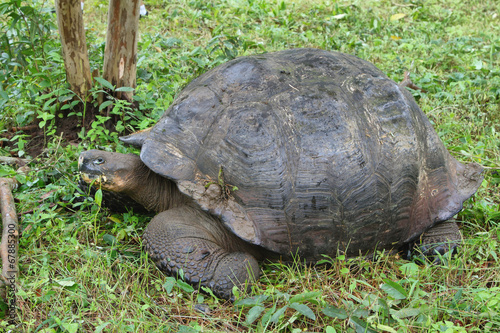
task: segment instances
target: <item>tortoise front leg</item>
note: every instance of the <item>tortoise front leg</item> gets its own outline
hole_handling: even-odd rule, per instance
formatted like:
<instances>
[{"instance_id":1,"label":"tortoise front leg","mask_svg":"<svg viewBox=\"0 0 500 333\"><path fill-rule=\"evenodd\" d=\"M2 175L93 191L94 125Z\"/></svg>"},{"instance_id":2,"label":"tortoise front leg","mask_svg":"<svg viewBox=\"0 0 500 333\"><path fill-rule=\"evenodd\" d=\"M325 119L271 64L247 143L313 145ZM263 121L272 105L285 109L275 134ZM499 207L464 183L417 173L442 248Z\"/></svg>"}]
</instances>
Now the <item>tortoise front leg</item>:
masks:
<instances>
[{"instance_id":1,"label":"tortoise front leg","mask_svg":"<svg viewBox=\"0 0 500 333\"><path fill-rule=\"evenodd\" d=\"M228 232L219 221L196 208L183 206L159 213L148 225L143 236L145 247L158 268L167 274L175 276L182 269L186 281L195 286L201 285L211 288L215 295L225 299L231 299L233 286L243 287L247 282L247 290L249 290L251 282L258 278L260 271L257 261L254 257L245 251L247 246L244 242Z\"/></svg>"},{"instance_id":2,"label":"tortoise front leg","mask_svg":"<svg viewBox=\"0 0 500 333\"><path fill-rule=\"evenodd\" d=\"M422 253L436 264L440 263L439 255L443 255L448 252L453 253L458 247L462 239L462 236L456 223L452 221L446 221L438 224L429 229L421 236L421 240L418 247Z\"/></svg>"}]
</instances>

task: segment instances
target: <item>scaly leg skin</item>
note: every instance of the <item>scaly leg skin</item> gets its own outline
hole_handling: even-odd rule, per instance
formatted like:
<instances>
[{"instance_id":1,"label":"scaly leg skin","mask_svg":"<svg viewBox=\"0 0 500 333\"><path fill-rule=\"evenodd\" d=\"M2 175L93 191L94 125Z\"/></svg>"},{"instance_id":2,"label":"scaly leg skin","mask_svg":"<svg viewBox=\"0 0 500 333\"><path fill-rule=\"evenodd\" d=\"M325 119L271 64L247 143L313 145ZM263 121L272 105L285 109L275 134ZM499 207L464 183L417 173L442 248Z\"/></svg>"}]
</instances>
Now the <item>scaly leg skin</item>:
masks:
<instances>
[{"instance_id":1,"label":"scaly leg skin","mask_svg":"<svg viewBox=\"0 0 500 333\"><path fill-rule=\"evenodd\" d=\"M187 206L183 206L162 212L152 219L147 227L143 236L145 247L151 257L160 270L169 275L176 276L181 268L184 273L184 279L195 287L199 285L211 288L216 296L226 299L231 299L233 286L241 288L247 284L247 292L250 288L251 283L259 277L260 270L257 261L253 256L246 252L248 247L244 242L228 232L221 224L221 222L196 208Z\"/></svg>"},{"instance_id":2,"label":"scaly leg skin","mask_svg":"<svg viewBox=\"0 0 500 333\"><path fill-rule=\"evenodd\" d=\"M451 221L445 221L434 226L424 233L421 238L421 242L418 247L423 254L435 264L440 264L440 255L443 255L448 252L454 253L462 239L462 236L456 223Z\"/></svg>"}]
</instances>

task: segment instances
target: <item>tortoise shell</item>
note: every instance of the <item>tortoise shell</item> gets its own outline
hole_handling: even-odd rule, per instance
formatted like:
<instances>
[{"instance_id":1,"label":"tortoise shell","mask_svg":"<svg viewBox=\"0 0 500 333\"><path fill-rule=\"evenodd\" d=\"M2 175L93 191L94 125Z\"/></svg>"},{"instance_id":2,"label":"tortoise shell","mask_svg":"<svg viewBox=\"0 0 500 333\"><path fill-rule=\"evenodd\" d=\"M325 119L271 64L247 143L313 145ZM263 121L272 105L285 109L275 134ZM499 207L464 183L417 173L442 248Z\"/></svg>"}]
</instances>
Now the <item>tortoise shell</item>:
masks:
<instances>
[{"instance_id":1,"label":"tortoise shell","mask_svg":"<svg viewBox=\"0 0 500 333\"><path fill-rule=\"evenodd\" d=\"M155 126L148 130L126 137L123 141L142 146L141 159L153 171L176 182L180 190L194 199L202 209L218 217L236 235L249 242L281 254L297 253L304 259L319 259L322 254L335 255L339 249L350 254L397 247L416 238L433 225L450 218L462 209L462 205L477 189L481 182L481 167L475 164L463 165L450 155L429 122L408 91L391 80L373 65L352 55L313 49L294 49L285 51L238 58L211 70L191 82L179 95ZM228 189L226 194L208 189L213 181Z\"/></svg>"}]
</instances>

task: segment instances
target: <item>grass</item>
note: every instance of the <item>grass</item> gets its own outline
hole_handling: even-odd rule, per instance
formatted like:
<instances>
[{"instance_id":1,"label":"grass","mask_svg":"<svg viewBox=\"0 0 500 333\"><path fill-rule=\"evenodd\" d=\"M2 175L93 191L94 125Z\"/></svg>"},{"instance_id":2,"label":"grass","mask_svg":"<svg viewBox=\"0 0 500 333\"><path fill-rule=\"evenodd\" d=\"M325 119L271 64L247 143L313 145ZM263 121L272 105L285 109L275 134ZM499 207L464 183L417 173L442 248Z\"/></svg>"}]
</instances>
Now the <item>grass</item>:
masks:
<instances>
[{"instance_id":1,"label":"grass","mask_svg":"<svg viewBox=\"0 0 500 333\"><path fill-rule=\"evenodd\" d=\"M410 70L412 81L427 92L413 91L415 97L454 157L464 162L478 162L486 167L484 184L457 217L465 238L459 254L440 265L417 264L383 252L373 261L346 257L326 258L322 265L306 266L298 258L293 265L263 264L263 275L250 295L241 295L234 304L195 290L181 281L167 278L156 269L141 250L141 234L150 217L131 213L117 214L100 208L93 198L82 199L77 189L77 157L80 151L95 146L122 152L128 150L107 133L94 128L95 140L72 145L50 138L51 127L46 127L47 148L42 156L32 161L28 175L17 175L22 185L15 193L22 230L20 245L20 277L17 296L19 324L18 330L28 332L211 332L215 331L300 332L498 332L500 328L500 265L499 260L500 204L500 5L496 0L366 1L300 1L229 0L216 2L179 0L164 2L155 0L146 2L150 15L140 21L141 37L139 44L137 100L141 111L129 111L127 124L137 129L147 128L156 121L186 83L207 70L236 56L296 47L314 47L354 54L374 63L398 83L402 80L405 71ZM0 107L0 135L9 128L29 125L34 119L53 120L65 95L63 66L50 3L27 1L21 11L25 14L14 22L16 11L9 11L15 0L0 7L2 30L13 42L2 41ZM84 3L91 67L101 69L108 1L89 0ZM2 137L5 144L0 149L1 155L26 155L27 136L19 131L14 137ZM15 168L1 165L0 176L15 176ZM58 102L39 97L56 90L61 91ZM31 6L42 11L34 16L27 10Z\"/></svg>"}]
</instances>

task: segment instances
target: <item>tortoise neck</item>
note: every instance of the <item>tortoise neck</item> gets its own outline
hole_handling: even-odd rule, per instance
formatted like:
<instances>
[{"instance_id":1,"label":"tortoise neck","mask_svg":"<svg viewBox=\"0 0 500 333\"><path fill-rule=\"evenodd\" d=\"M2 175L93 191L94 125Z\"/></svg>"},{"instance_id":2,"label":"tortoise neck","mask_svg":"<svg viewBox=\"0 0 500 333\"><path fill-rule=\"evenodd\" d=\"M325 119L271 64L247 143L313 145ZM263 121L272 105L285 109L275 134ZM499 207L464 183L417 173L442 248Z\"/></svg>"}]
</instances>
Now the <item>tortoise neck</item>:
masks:
<instances>
[{"instance_id":1,"label":"tortoise neck","mask_svg":"<svg viewBox=\"0 0 500 333\"><path fill-rule=\"evenodd\" d=\"M134 174L134 185L129 192L128 195L133 199L145 207L149 211L161 212L187 203L189 200L185 195L180 192L174 182L153 172L145 165L142 162Z\"/></svg>"}]
</instances>

